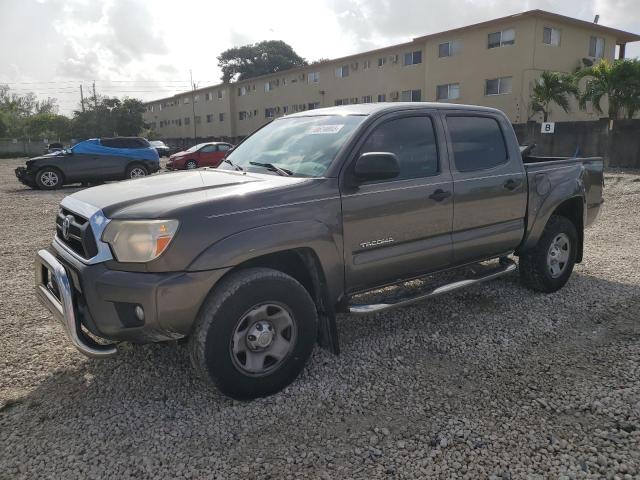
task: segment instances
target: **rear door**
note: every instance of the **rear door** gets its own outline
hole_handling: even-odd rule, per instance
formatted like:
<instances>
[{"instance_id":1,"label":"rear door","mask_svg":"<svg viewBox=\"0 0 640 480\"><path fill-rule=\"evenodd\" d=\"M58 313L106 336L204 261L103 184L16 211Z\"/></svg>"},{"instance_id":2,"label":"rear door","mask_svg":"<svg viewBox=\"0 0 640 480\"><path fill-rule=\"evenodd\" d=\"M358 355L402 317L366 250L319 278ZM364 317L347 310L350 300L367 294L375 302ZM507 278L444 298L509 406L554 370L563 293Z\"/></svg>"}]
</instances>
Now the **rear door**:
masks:
<instances>
[{"instance_id":1,"label":"rear door","mask_svg":"<svg viewBox=\"0 0 640 480\"><path fill-rule=\"evenodd\" d=\"M227 144L218 144L217 146L217 150L218 154L215 161L216 161L215 165L212 165L216 167L219 166L222 161L231 148L231 145Z\"/></svg>"},{"instance_id":2,"label":"rear door","mask_svg":"<svg viewBox=\"0 0 640 480\"><path fill-rule=\"evenodd\" d=\"M492 257L510 252L518 246L524 235L527 198L527 184L519 150L506 141L506 135L514 135L511 127L501 114L449 111L443 114L447 131L454 191L453 229L452 234L454 264L460 264Z\"/></svg>"},{"instance_id":3,"label":"rear door","mask_svg":"<svg viewBox=\"0 0 640 480\"><path fill-rule=\"evenodd\" d=\"M366 289L448 266L452 257L451 232L453 207L452 196L452 180L448 165L442 125L435 111L425 110L385 116L367 129L344 174L342 197L344 248L347 287L350 292ZM349 188L350 165L364 152L393 152L399 160L401 175L395 179L361 184Z\"/></svg>"}]
</instances>

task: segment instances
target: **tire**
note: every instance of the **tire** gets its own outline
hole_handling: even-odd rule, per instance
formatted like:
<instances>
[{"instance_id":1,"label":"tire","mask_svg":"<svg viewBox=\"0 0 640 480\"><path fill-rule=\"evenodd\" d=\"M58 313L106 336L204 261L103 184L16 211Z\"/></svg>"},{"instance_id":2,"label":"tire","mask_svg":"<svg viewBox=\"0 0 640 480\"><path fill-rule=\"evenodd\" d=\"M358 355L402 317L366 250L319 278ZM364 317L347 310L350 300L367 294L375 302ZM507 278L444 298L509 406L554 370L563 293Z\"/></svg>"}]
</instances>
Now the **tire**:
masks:
<instances>
[{"instance_id":1,"label":"tire","mask_svg":"<svg viewBox=\"0 0 640 480\"><path fill-rule=\"evenodd\" d=\"M189 170L190 169L194 169L198 168L197 163L195 160L188 160L185 165L185 169Z\"/></svg>"},{"instance_id":2,"label":"tire","mask_svg":"<svg viewBox=\"0 0 640 480\"><path fill-rule=\"evenodd\" d=\"M565 285L570 277L574 267L578 248L578 236L575 224L565 217L552 214L547 223L540 239L534 248L520 255L519 264L520 277L525 286L535 291L550 293L557 291Z\"/></svg>"},{"instance_id":3,"label":"tire","mask_svg":"<svg viewBox=\"0 0 640 480\"><path fill-rule=\"evenodd\" d=\"M39 189L46 190L52 190L61 188L63 186L64 180L62 173L58 169L51 167L44 167L37 172L35 179L36 184Z\"/></svg>"},{"instance_id":4,"label":"tire","mask_svg":"<svg viewBox=\"0 0 640 480\"><path fill-rule=\"evenodd\" d=\"M280 271L264 268L250 268L232 273L211 291L200 310L189 343L192 364L202 378L211 382L223 393L238 400L246 400L270 395L281 390L292 382L302 371L316 343L318 321L316 307L307 290L296 280Z\"/></svg>"},{"instance_id":5,"label":"tire","mask_svg":"<svg viewBox=\"0 0 640 480\"><path fill-rule=\"evenodd\" d=\"M138 178L146 176L149 174L148 169L142 164L135 163L131 164L127 167L126 174L126 178L129 179Z\"/></svg>"}]
</instances>

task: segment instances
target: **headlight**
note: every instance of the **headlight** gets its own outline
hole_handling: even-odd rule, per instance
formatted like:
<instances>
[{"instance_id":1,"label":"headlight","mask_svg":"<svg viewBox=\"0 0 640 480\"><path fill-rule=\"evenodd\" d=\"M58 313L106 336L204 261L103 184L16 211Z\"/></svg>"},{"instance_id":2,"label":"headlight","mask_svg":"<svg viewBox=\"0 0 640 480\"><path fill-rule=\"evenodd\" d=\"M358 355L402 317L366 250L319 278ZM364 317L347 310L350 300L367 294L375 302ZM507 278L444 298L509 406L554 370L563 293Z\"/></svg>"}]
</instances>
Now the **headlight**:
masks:
<instances>
[{"instance_id":1,"label":"headlight","mask_svg":"<svg viewBox=\"0 0 640 480\"><path fill-rule=\"evenodd\" d=\"M102 236L102 240L109 243L117 260L121 262L147 262L155 259L164 252L172 240L178 228L179 222L175 220L112 220L107 226Z\"/></svg>"}]
</instances>

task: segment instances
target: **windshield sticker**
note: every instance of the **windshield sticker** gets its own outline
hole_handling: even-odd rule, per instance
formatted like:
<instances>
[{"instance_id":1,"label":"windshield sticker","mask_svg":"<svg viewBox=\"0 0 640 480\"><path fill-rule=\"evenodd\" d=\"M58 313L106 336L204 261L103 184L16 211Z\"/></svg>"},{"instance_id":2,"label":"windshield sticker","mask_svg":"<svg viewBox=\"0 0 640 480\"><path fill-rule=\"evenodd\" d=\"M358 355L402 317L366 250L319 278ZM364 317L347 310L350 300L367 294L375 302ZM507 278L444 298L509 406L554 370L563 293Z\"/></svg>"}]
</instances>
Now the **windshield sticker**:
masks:
<instances>
[{"instance_id":1,"label":"windshield sticker","mask_svg":"<svg viewBox=\"0 0 640 480\"><path fill-rule=\"evenodd\" d=\"M344 124L333 124L331 125L318 125L310 127L307 133L310 134L334 134L339 132L344 126Z\"/></svg>"}]
</instances>

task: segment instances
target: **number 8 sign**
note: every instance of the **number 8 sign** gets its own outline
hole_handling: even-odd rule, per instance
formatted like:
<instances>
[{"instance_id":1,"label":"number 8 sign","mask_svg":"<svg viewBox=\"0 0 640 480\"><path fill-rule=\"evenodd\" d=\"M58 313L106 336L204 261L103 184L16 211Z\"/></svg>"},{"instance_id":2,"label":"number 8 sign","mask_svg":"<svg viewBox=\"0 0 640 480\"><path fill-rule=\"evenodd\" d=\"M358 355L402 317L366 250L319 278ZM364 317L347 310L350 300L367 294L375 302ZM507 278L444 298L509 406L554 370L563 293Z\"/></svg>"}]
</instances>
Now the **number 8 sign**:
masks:
<instances>
[{"instance_id":1,"label":"number 8 sign","mask_svg":"<svg viewBox=\"0 0 640 480\"><path fill-rule=\"evenodd\" d=\"M555 130L555 123L553 122L543 122L541 126L541 133L545 134L553 134Z\"/></svg>"}]
</instances>

